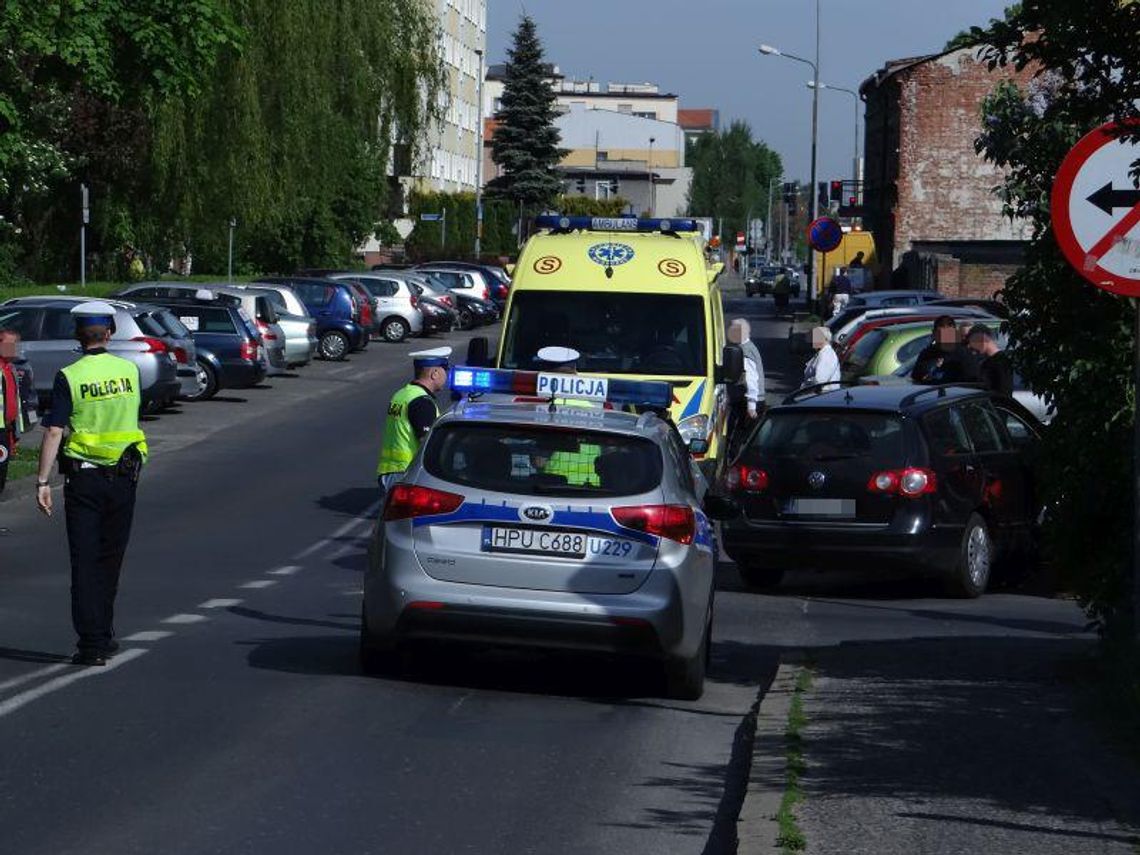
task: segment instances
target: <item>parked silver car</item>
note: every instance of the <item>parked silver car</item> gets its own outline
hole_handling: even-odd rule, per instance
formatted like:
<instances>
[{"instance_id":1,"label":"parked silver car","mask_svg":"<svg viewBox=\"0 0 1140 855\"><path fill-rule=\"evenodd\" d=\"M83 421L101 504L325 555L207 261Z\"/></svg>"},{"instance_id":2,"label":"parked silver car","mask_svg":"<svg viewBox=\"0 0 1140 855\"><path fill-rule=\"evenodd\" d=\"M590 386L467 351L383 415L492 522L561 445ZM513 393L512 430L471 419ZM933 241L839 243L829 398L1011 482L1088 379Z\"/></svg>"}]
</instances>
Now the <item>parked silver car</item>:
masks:
<instances>
[{"instance_id":1,"label":"parked silver car","mask_svg":"<svg viewBox=\"0 0 1140 855\"><path fill-rule=\"evenodd\" d=\"M403 278L385 271L364 273L332 273L329 278L336 280L349 280L362 285L374 299L374 311L378 321L376 325L385 341L399 342L411 335L419 335L423 329L423 318L417 306L418 298Z\"/></svg>"},{"instance_id":2,"label":"parked silver car","mask_svg":"<svg viewBox=\"0 0 1140 855\"><path fill-rule=\"evenodd\" d=\"M17 297L0 304L0 327L13 329L21 335L24 354L34 372L36 391L41 403L49 403L55 377L59 370L80 358L81 350L74 336L75 326L70 311L78 303L90 298L57 296ZM176 355L157 322L135 304L112 299L107 300L115 309L115 330L107 350L136 364L140 373L141 391L144 407L160 407L169 404L182 393Z\"/></svg>"},{"instance_id":3,"label":"parked silver car","mask_svg":"<svg viewBox=\"0 0 1140 855\"><path fill-rule=\"evenodd\" d=\"M388 654L402 641L436 639L611 652L655 660L662 665L670 695L693 699L702 694L713 620L713 577L716 549L703 487L677 430L657 416L570 407L554 412L532 406L463 403L438 421L402 480L390 488L372 539L364 585L361 654L364 669L383 668Z\"/></svg>"},{"instance_id":4,"label":"parked silver car","mask_svg":"<svg viewBox=\"0 0 1140 855\"><path fill-rule=\"evenodd\" d=\"M493 283L489 283L479 271L451 268L433 265L425 268L417 268L414 272L421 275L430 274L434 279L443 283L448 289L487 301L491 301L492 293L491 287Z\"/></svg>"},{"instance_id":5,"label":"parked silver car","mask_svg":"<svg viewBox=\"0 0 1140 855\"><path fill-rule=\"evenodd\" d=\"M286 366L290 369L305 366L311 362L318 345L315 320L306 312L299 314L291 312L287 302L276 288L256 286L241 286L242 292L264 295L273 305L277 314L277 324L284 333Z\"/></svg>"}]
</instances>

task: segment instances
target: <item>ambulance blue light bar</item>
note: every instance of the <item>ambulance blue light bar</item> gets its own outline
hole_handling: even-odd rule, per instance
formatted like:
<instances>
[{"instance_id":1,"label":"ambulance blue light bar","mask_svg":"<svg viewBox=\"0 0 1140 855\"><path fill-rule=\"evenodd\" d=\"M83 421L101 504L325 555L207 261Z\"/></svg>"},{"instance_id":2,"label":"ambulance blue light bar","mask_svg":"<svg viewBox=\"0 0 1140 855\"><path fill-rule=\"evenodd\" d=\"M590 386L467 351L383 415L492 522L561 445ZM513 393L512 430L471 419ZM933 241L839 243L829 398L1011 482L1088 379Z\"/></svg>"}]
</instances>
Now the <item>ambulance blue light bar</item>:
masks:
<instances>
[{"instance_id":1,"label":"ambulance blue light bar","mask_svg":"<svg viewBox=\"0 0 1140 855\"><path fill-rule=\"evenodd\" d=\"M615 218L579 216L544 215L535 218L535 227L557 231L607 231L648 233L659 232L699 232L699 227L695 219L689 218Z\"/></svg>"},{"instance_id":2,"label":"ambulance blue light bar","mask_svg":"<svg viewBox=\"0 0 1140 855\"><path fill-rule=\"evenodd\" d=\"M540 377L566 379L574 375L552 375L531 371L456 366L452 369L450 383L452 390L464 394L501 394L539 398ZM628 405L666 409L675 401L670 383L655 381L640 381L621 378L582 378L577 379L589 379L605 387L604 402L613 405Z\"/></svg>"}]
</instances>

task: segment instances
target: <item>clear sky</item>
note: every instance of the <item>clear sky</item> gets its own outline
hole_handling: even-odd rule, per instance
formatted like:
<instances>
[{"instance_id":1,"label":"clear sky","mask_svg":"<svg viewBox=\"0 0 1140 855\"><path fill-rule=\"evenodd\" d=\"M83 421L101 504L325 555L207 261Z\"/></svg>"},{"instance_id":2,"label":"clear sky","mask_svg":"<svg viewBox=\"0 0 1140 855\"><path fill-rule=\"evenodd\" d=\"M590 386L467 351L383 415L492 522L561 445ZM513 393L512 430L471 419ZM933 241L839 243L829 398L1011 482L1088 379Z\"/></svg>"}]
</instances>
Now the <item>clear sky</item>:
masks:
<instances>
[{"instance_id":1,"label":"clear sky","mask_svg":"<svg viewBox=\"0 0 1140 855\"><path fill-rule=\"evenodd\" d=\"M805 84L811 77L810 67L784 59L759 55L757 48L762 42L811 59L814 52L814 4L807 0L488 0L488 62L504 62L513 29L524 9L535 19L549 59L570 77L623 82L651 81L680 96L681 107L719 107L723 126L736 117L748 121L756 138L763 139L782 156L788 176L806 180L809 174L811 93ZM854 90L889 59L939 52L958 31L1000 15L1010 0L819 0L822 9L821 78L824 83ZM820 92L819 180L850 177L854 144L855 100L842 92Z\"/></svg>"}]
</instances>

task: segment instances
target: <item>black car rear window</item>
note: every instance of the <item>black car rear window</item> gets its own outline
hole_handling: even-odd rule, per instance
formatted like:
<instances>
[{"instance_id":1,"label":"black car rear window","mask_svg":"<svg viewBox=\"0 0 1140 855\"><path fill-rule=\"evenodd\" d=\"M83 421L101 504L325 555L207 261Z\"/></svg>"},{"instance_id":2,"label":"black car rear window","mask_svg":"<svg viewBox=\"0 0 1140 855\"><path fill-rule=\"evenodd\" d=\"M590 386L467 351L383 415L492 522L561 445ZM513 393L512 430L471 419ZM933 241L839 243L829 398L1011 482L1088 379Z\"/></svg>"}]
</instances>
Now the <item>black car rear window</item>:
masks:
<instances>
[{"instance_id":1,"label":"black car rear window","mask_svg":"<svg viewBox=\"0 0 1140 855\"><path fill-rule=\"evenodd\" d=\"M661 451L653 442L639 437L587 431L508 425L458 423L442 426L431 434L424 456L424 466L430 474L458 486L493 492L542 496L620 496L641 494L660 486L663 468Z\"/></svg>"},{"instance_id":2,"label":"black car rear window","mask_svg":"<svg viewBox=\"0 0 1140 855\"><path fill-rule=\"evenodd\" d=\"M907 457L902 420L897 416L886 413L822 412L802 411L771 414L753 437L750 447L763 458L771 459L792 458L811 461L823 461L860 458L868 460L876 467L890 468L903 465Z\"/></svg>"}]
</instances>

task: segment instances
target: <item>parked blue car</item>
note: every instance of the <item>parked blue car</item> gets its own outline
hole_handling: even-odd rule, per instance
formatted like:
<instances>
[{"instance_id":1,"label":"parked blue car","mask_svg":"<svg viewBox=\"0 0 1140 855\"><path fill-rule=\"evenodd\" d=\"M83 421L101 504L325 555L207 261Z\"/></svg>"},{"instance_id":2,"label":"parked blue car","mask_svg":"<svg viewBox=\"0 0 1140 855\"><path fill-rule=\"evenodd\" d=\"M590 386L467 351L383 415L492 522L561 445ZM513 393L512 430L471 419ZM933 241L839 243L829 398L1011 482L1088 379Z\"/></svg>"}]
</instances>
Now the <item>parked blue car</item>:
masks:
<instances>
[{"instance_id":1,"label":"parked blue car","mask_svg":"<svg viewBox=\"0 0 1140 855\"><path fill-rule=\"evenodd\" d=\"M292 288L316 322L318 343L317 354L321 359L342 361L350 352L362 349L368 345L371 307L365 305L348 283L319 278L290 276L261 277L258 282L288 286Z\"/></svg>"},{"instance_id":2,"label":"parked blue car","mask_svg":"<svg viewBox=\"0 0 1140 855\"><path fill-rule=\"evenodd\" d=\"M224 388L247 388L258 385L266 376L266 363L259 353L259 335L256 328L238 305L216 300L174 299L152 299L155 304L167 308L190 330L197 353L198 388L196 393L184 396L191 400L207 400Z\"/></svg>"}]
</instances>

